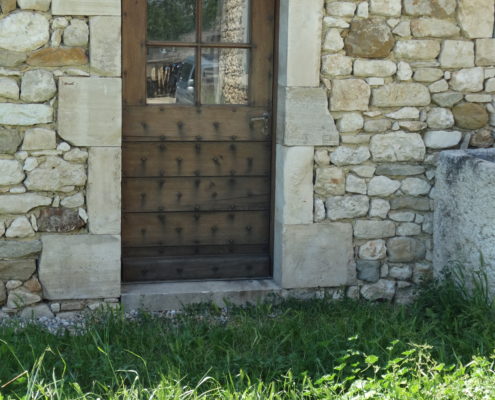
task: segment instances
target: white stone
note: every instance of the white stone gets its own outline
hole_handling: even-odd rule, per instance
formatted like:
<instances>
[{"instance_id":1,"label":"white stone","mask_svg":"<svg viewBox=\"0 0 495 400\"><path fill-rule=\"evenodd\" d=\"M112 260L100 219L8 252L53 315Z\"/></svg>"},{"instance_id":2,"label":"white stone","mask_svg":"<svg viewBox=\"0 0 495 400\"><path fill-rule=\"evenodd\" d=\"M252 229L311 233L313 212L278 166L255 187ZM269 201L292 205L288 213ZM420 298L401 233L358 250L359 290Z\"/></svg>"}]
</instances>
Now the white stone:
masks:
<instances>
[{"instance_id":1,"label":"white stone","mask_svg":"<svg viewBox=\"0 0 495 400\"><path fill-rule=\"evenodd\" d=\"M19 87L16 80L11 78L0 78L0 97L2 97L8 99L15 100L19 99Z\"/></svg>"},{"instance_id":2,"label":"white stone","mask_svg":"<svg viewBox=\"0 0 495 400\"><path fill-rule=\"evenodd\" d=\"M0 103L0 125L13 125L26 126L53 122L53 111L52 107L43 104L20 104Z\"/></svg>"},{"instance_id":3,"label":"white stone","mask_svg":"<svg viewBox=\"0 0 495 400\"><path fill-rule=\"evenodd\" d=\"M107 235L55 235L42 235L43 250L39 268L39 278L43 288L44 299L52 300L57 299L61 300L68 299L89 299L120 296L120 237Z\"/></svg>"},{"instance_id":4,"label":"white stone","mask_svg":"<svg viewBox=\"0 0 495 400\"><path fill-rule=\"evenodd\" d=\"M421 225L420 225L413 223L401 223L397 228L397 234L400 236L415 236L421 234Z\"/></svg>"},{"instance_id":5,"label":"white stone","mask_svg":"<svg viewBox=\"0 0 495 400\"><path fill-rule=\"evenodd\" d=\"M122 124L121 98L122 94L121 80L116 78L86 78L64 77L59 79L59 105L58 109L59 129L58 133L65 140L74 146L121 146Z\"/></svg>"},{"instance_id":6,"label":"white stone","mask_svg":"<svg viewBox=\"0 0 495 400\"><path fill-rule=\"evenodd\" d=\"M26 171L31 171L35 169L38 165L38 161L37 158L33 157L30 157L25 160L23 168Z\"/></svg>"},{"instance_id":7,"label":"white stone","mask_svg":"<svg viewBox=\"0 0 495 400\"><path fill-rule=\"evenodd\" d=\"M402 183L401 187L401 191L408 195L415 196L425 195L429 193L431 186L428 182L422 179L418 178L406 178Z\"/></svg>"},{"instance_id":8,"label":"white stone","mask_svg":"<svg viewBox=\"0 0 495 400\"><path fill-rule=\"evenodd\" d=\"M354 236L359 239L380 239L395 236L395 224L391 221L379 221L357 220L354 227Z\"/></svg>"},{"instance_id":9,"label":"white stone","mask_svg":"<svg viewBox=\"0 0 495 400\"><path fill-rule=\"evenodd\" d=\"M66 28L69 24L69 22L67 18L63 17L57 17L52 20L52 29L62 29Z\"/></svg>"},{"instance_id":10,"label":"white stone","mask_svg":"<svg viewBox=\"0 0 495 400\"><path fill-rule=\"evenodd\" d=\"M274 278L277 283L284 288L337 287L351 285L355 282L355 266L352 242L352 225L343 223L327 223L323 224L293 225L282 227L282 238L278 249L275 249L275 265L282 266L274 269Z\"/></svg>"},{"instance_id":11,"label":"white stone","mask_svg":"<svg viewBox=\"0 0 495 400\"><path fill-rule=\"evenodd\" d=\"M14 185L19 183L23 180L25 176L21 164L16 160L4 160L0 159L0 172L1 170L0 179L0 186L10 185Z\"/></svg>"},{"instance_id":12,"label":"white stone","mask_svg":"<svg viewBox=\"0 0 495 400\"><path fill-rule=\"evenodd\" d=\"M429 131L425 133L424 139L426 147L436 149L444 149L456 146L459 144L462 138L462 133L458 131Z\"/></svg>"},{"instance_id":13,"label":"white stone","mask_svg":"<svg viewBox=\"0 0 495 400\"><path fill-rule=\"evenodd\" d=\"M386 16L399 17L401 14L402 5L401 4L401 0L370 0L370 10L371 14Z\"/></svg>"},{"instance_id":14,"label":"white stone","mask_svg":"<svg viewBox=\"0 0 495 400\"><path fill-rule=\"evenodd\" d=\"M366 81L370 86L382 86L385 84L385 80L384 78L374 77L369 77L371 78L367 78Z\"/></svg>"},{"instance_id":15,"label":"white stone","mask_svg":"<svg viewBox=\"0 0 495 400\"><path fill-rule=\"evenodd\" d=\"M371 178L374 174L376 167L372 165L361 165L363 166L359 166L352 168L352 171L358 175L358 176L366 178Z\"/></svg>"},{"instance_id":16,"label":"white stone","mask_svg":"<svg viewBox=\"0 0 495 400\"><path fill-rule=\"evenodd\" d=\"M478 92L483 90L484 80L484 72L482 67L474 67L476 68L462 69L453 73L450 85L453 90L459 91Z\"/></svg>"},{"instance_id":17,"label":"white stone","mask_svg":"<svg viewBox=\"0 0 495 400\"><path fill-rule=\"evenodd\" d=\"M391 128L392 124L391 120L385 119L376 119L372 120L369 120L365 121L364 128L365 132L372 132L374 133L379 132L383 132L387 131Z\"/></svg>"},{"instance_id":18,"label":"white stone","mask_svg":"<svg viewBox=\"0 0 495 400\"><path fill-rule=\"evenodd\" d=\"M428 16L433 15L438 17L443 18L451 16L455 13L457 0L437 0L433 1L429 0L404 0L404 8L405 14L415 16Z\"/></svg>"},{"instance_id":19,"label":"white stone","mask_svg":"<svg viewBox=\"0 0 495 400\"><path fill-rule=\"evenodd\" d=\"M474 43L467 41L445 40L443 45L439 59L440 63L443 68L453 68L474 67Z\"/></svg>"},{"instance_id":20,"label":"white stone","mask_svg":"<svg viewBox=\"0 0 495 400\"><path fill-rule=\"evenodd\" d=\"M423 161L425 156L425 145L420 135L415 133L407 133L400 131L384 134L376 135L371 139L370 148L374 161L383 162L410 161Z\"/></svg>"},{"instance_id":21,"label":"white stone","mask_svg":"<svg viewBox=\"0 0 495 400\"><path fill-rule=\"evenodd\" d=\"M410 222L414 221L416 215L412 212L406 211L393 211L389 213L389 218L394 221L401 222Z\"/></svg>"},{"instance_id":22,"label":"white stone","mask_svg":"<svg viewBox=\"0 0 495 400\"><path fill-rule=\"evenodd\" d=\"M119 16L121 13L121 0L87 0L83 1L79 0L52 0L52 15L80 15L84 16L99 15L112 15Z\"/></svg>"},{"instance_id":23,"label":"white stone","mask_svg":"<svg viewBox=\"0 0 495 400\"><path fill-rule=\"evenodd\" d=\"M371 217L376 217L384 219L386 218L390 210L390 205L388 201L383 199L381 199L375 198L371 200L371 205L369 215Z\"/></svg>"},{"instance_id":24,"label":"white stone","mask_svg":"<svg viewBox=\"0 0 495 400\"><path fill-rule=\"evenodd\" d=\"M322 61L322 73L331 76L335 76L350 75L352 72L352 63L353 61L351 57L348 57L341 54L332 54L330 55L323 56Z\"/></svg>"},{"instance_id":25,"label":"white stone","mask_svg":"<svg viewBox=\"0 0 495 400\"><path fill-rule=\"evenodd\" d=\"M364 260L378 260L386 258L386 245L384 240L374 240L370 241L359 247L359 257Z\"/></svg>"},{"instance_id":26,"label":"white stone","mask_svg":"<svg viewBox=\"0 0 495 400\"><path fill-rule=\"evenodd\" d=\"M413 36L418 37L433 37L442 38L454 36L458 35L460 31L456 24L446 20L434 18L421 18L411 21L411 28Z\"/></svg>"},{"instance_id":27,"label":"white stone","mask_svg":"<svg viewBox=\"0 0 495 400\"><path fill-rule=\"evenodd\" d=\"M348 165L356 165L362 163L370 158L370 153L368 148L363 146L355 147L341 146L331 153L330 158L331 162L337 166Z\"/></svg>"},{"instance_id":28,"label":"white stone","mask_svg":"<svg viewBox=\"0 0 495 400\"><path fill-rule=\"evenodd\" d=\"M345 19L328 16L323 18L323 22L324 26L330 28L342 28L344 29L349 27L351 25L344 20Z\"/></svg>"},{"instance_id":29,"label":"white stone","mask_svg":"<svg viewBox=\"0 0 495 400\"><path fill-rule=\"evenodd\" d=\"M61 204L64 207L71 208L75 208L83 206L85 202L83 193L77 193L73 195L62 199Z\"/></svg>"},{"instance_id":30,"label":"white stone","mask_svg":"<svg viewBox=\"0 0 495 400\"><path fill-rule=\"evenodd\" d=\"M62 142L58 144L56 148L59 151L66 152L70 150L71 148L71 147L68 143L64 142Z\"/></svg>"},{"instance_id":31,"label":"white stone","mask_svg":"<svg viewBox=\"0 0 495 400\"><path fill-rule=\"evenodd\" d=\"M85 162L88 158L88 152L80 149L75 148L71 150L64 154L64 160L74 162Z\"/></svg>"},{"instance_id":32,"label":"white stone","mask_svg":"<svg viewBox=\"0 0 495 400\"><path fill-rule=\"evenodd\" d=\"M434 82L440 80L443 76L444 78L444 74L443 70L436 68L420 68L415 70L414 76L414 80L422 82Z\"/></svg>"},{"instance_id":33,"label":"white stone","mask_svg":"<svg viewBox=\"0 0 495 400\"><path fill-rule=\"evenodd\" d=\"M331 220L347 219L366 216L369 209L369 197L362 195L353 195L351 196L341 196L331 197L326 200L327 217Z\"/></svg>"},{"instance_id":34,"label":"white stone","mask_svg":"<svg viewBox=\"0 0 495 400\"><path fill-rule=\"evenodd\" d=\"M469 94L465 96L465 100L468 102L479 103L490 103L492 100L492 96L489 94ZM486 91L490 91L490 87L488 85L485 89Z\"/></svg>"},{"instance_id":35,"label":"white stone","mask_svg":"<svg viewBox=\"0 0 495 400\"><path fill-rule=\"evenodd\" d=\"M413 107L404 107L394 112L386 114L386 117L398 120L407 119L419 119L419 111L417 108Z\"/></svg>"},{"instance_id":36,"label":"white stone","mask_svg":"<svg viewBox=\"0 0 495 400\"><path fill-rule=\"evenodd\" d=\"M433 60L437 57L440 52L440 42L435 40L400 40L396 42L394 50L396 57L400 59L415 61L429 60Z\"/></svg>"},{"instance_id":37,"label":"white stone","mask_svg":"<svg viewBox=\"0 0 495 400\"><path fill-rule=\"evenodd\" d=\"M0 20L0 48L19 52L30 51L40 48L48 42L49 38L49 26L48 19L41 14L27 11L23 11L10 14Z\"/></svg>"},{"instance_id":38,"label":"white stone","mask_svg":"<svg viewBox=\"0 0 495 400\"><path fill-rule=\"evenodd\" d=\"M22 185L18 185L20 186L15 186L10 188L9 193L15 194L19 194L24 193L26 192L26 188Z\"/></svg>"},{"instance_id":39,"label":"white stone","mask_svg":"<svg viewBox=\"0 0 495 400\"><path fill-rule=\"evenodd\" d=\"M345 176L344 172L342 168L332 167L324 167L322 168L317 168L314 189L315 193L322 196L326 197L334 195L341 195L345 194Z\"/></svg>"},{"instance_id":40,"label":"white stone","mask_svg":"<svg viewBox=\"0 0 495 400\"><path fill-rule=\"evenodd\" d=\"M433 108L428 112L427 121L428 127L434 129L444 129L453 127L455 122L454 117L452 113L449 109L445 108Z\"/></svg>"},{"instance_id":41,"label":"white stone","mask_svg":"<svg viewBox=\"0 0 495 400\"><path fill-rule=\"evenodd\" d=\"M90 57L91 73L106 76L112 76L119 77L121 74L121 46L116 46L115 43L121 43L121 18L109 16L95 16L90 18L90 29L91 33L90 50Z\"/></svg>"},{"instance_id":42,"label":"white stone","mask_svg":"<svg viewBox=\"0 0 495 400\"><path fill-rule=\"evenodd\" d=\"M401 22L393 29L393 33L401 37L406 37L411 36L411 28L410 21L406 20Z\"/></svg>"},{"instance_id":43,"label":"white stone","mask_svg":"<svg viewBox=\"0 0 495 400\"><path fill-rule=\"evenodd\" d=\"M412 276L412 267L409 265L402 265L398 266L391 266L390 270L389 271L389 277L399 280L403 280L404 281L410 279Z\"/></svg>"},{"instance_id":44,"label":"white stone","mask_svg":"<svg viewBox=\"0 0 495 400\"><path fill-rule=\"evenodd\" d=\"M395 294L396 287L395 281L382 279L377 282L372 284L368 284L364 285L361 289L361 294L365 299L369 301L384 300L392 300Z\"/></svg>"},{"instance_id":45,"label":"white stone","mask_svg":"<svg viewBox=\"0 0 495 400\"><path fill-rule=\"evenodd\" d=\"M389 196L397 191L401 185L400 181L393 180L384 176L377 176L372 178L368 184L368 195L371 196L385 196L383 197Z\"/></svg>"},{"instance_id":46,"label":"white stone","mask_svg":"<svg viewBox=\"0 0 495 400\"><path fill-rule=\"evenodd\" d=\"M337 122L337 129L341 132L354 132L359 130L363 128L364 124L364 120L361 114L356 112L347 113L343 114L341 118Z\"/></svg>"},{"instance_id":47,"label":"white stone","mask_svg":"<svg viewBox=\"0 0 495 400\"><path fill-rule=\"evenodd\" d=\"M89 164L87 191L87 206L89 221L89 231L93 234L119 234L121 230L121 148L90 148L88 166Z\"/></svg>"},{"instance_id":48,"label":"white stone","mask_svg":"<svg viewBox=\"0 0 495 400\"><path fill-rule=\"evenodd\" d=\"M367 187L366 182L364 179L356 177L355 175L351 174L349 174L346 180L346 191L350 193L362 194L366 194L367 192Z\"/></svg>"},{"instance_id":49,"label":"white stone","mask_svg":"<svg viewBox=\"0 0 495 400\"><path fill-rule=\"evenodd\" d=\"M30 172L28 172L28 176L25 182L26 187L30 190L49 191L64 191L65 187L83 186L86 182L86 175L85 166L78 164L72 164L61 159L61 158L50 156L45 159L37 168Z\"/></svg>"},{"instance_id":50,"label":"white stone","mask_svg":"<svg viewBox=\"0 0 495 400\"><path fill-rule=\"evenodd\" d=\"M26 217L22 216L15 219L9 227L6 232L6 238L21 238L32 237L35 233L29 221Z\"/></svg>"},{"instance_id":51,"label":"white stone","mask_svg":"<svg viewBox=\"0 0 495 400\"><path fill-rule=\"evenodd\" d=\"M56 148L56 134L54 130L42 128L33 128L26 131L24 136L24 140L22 146L22 150L47 150Z\"/></svg>"},{"instance_id":52,"label":"white stone","mask_svg":"<svg viewBox=\"0 0 495 400\"><path fill-rule=\"evenodd\" d=\"M340 1L341 2L337 2L327 3L326 8L329 15L341 17L353 17L356 9L356 3Z\"/></svg>"},{"instance_id":53,"label":"white stone","mask_svg":"<svg viewBox=\"0 0 495 400\"><path fill-rule=\"evenodd\" d=\"M344 47L344 42L342 38L339 30L335 28L331 28L327 33L323 44L323 50L331 52L336 52L343 49Z\"/></svg>"},{"instance_id":54,"label":"white stone","mask_svg":"<svg viewBox=\"0 0 495 400\"><path fill-rule=\"evenodd\" d=\"M403 61L402 61L398 63L397 76L398 80L401 81L406 81L411 80L413 72L411 66L407 63Z\"/></svg>"},{"instance_id":55,"label":"white stone","mask_svg":"<svg viewBox=\"0 0 495 400\"><path fill-rule=\"evenodd\" d=\"M491 93L495 92L495 78L491 78L487 80L485 86L485 91Z\"/></svg>"},{"instance_id":56,"label":"white stone","mask_svg":"<svg viewBox=\"0 0 495 400\"><path fill-rule=\"evenodd\" d=\"M359 17L364 18L368 18L369 14L369 6L367 2L362 2L358 4L356 14Z\"/></svg>"},{"instance_id":57,"label":"white stone","mask_svg":"<svg viewBox=\"0 0 495 400\"><path fill-rule=\"evenodd\" d=\"M27 9L47 12L50 8L50 6L51 0L17 0L18 6L22 9Z\"/></svg>"},{"instance_id":58,"label":"white stone","mask_svg":"<svg viewBox=\"0 0 495 400\"><path fill-rule=\"evenodd\" d=\"M63 30L61 29L57 29L53 31L50 40L50 47L60 47L62 40L63 34Z\"/></svg>"},{"instance_id":59,"label":"white stone","mask_svg":"<svg viewBox=\"0 0 495 400\"><path fill-rule=\"evenodd\" d=\"M323 200L316 198L315 197L314 204L314 222L322 222L326 217L326 212L324 202Z\"/></svg>"},{"instance_id":60,"label":"white stone","mask_svg":"<svg viewBox=\"0 0 495 400\"><path fill-rule=\"evenodd\" d=\"M334 80L330 100L330 107L331 111L364 111L368 110L370 97L371 93L369 85L364 80L358 79L346 79L342 80Z\"/></svg>"},{"instance_id":61,"label":"white stone","mask_svg":"<svg viewBox=\"0 0 495 400\"><path fill-rule=\"evenodd\" d=\"M21 99L27 102L42 102L52 99L56 92L56 84L52 73L48 71L39 69L40 70L32 70L25 73L22 80L21 91Z\"/></svg>"},{"instance_id":62,"label":"white stone","mask_svg":"<svg viewBox=\"0 0 495 400\"><path fill-rule=\"evenodd\" d=\"M354 72L353 72L355 76L372 77L386 77L391 76L397 72L397 66L394 62L386 60L371 60L357 59L354 63Z\"/></svg>"},{"instance_id":63,"label":"white stone","mask_svg":"<svg viewBox=\"0 0 495 400\"><path fill-rule=\"evenodd\" d=\"M280 171L280 179L277 179L275 185L275 218L278 223L285 224L309 224L313 222L313 196L314 186L313 182L314 174L314 148L310 146L297 146L291 147L276 145L276 165L277 171Z\"/></svg>"},{"instance_id":64,"label":"white stone","mask_svg":"<svg viewBox=\"0 0 495 400\"><path fill-rule=\"evenodd\" d=\"M14 290L10 291L7 302L7 307L11 309L19 309L29 305L37 303L41 301L41 297L39 295L32 293L24 287L21 287Z\"/></svg>"},{"instance_id":65,"label":"white stone","mask_svg":"<svg viewBox=\"0 0 495 400\"><path fill-rule=\"evenodd\" d=\"M5 288L10 291L18 288L22 286L23 282L19 280L10 280L5 284Z\"/></svg>"},{"instance_id":66,"label":"white stone","mask_svg":"<svg viewBox=\"0 0 495 400\"><path fill-rule=\"evenodd\" d=\"M495 10L495 4L493 0L459 0L458 13L458 18L463 32L466 37L471 39L476 38L489 38L493 37Z\"/></svg>"},{"instance_id":67,"label":"white stone","mask_svg":"<svg viewBox=\"0 0 495 400\"><path fill-rule=\"evenodd\" d=\"M65 46L74 46L83 47L87 45L89 36L89 30L88 26L85 21L77 19L73 19L68 27L64 31L63 38Z\"/></svg>"},{"instance_id":68,"label":"white stone","mask_svg":"<svg viewBox=\"0 0 495 400\"><path fill-rule=\"evenodd\" d=\"M491 66L495 65L495 39L480 39L476 40L476 66ZM495 73L490 71L491 75Z\"/></svg>"},{"instance_id":69,"label":"white stone","mask_svg":"<svg viewBox=\"0 0 495 400\"><path fill-rule=\"evenodd\" d=\"M27 194L22 194L0 195L0 213L5 214L24 214L37 207L42 206L47 206L51 204L52 200L50 197L48 197L32 193L25 193Z\"/></svg>"},{"instance_id":70,"label":"white stone","mask_svg":"<svg viewBox=\"0 0 495 400\"><path fill-rule=\"evenodd\" d=\"M315 163L319 166L327 166L331 163L330 162L329 154L327 149L316 149L315 151L315 155L314 159Z\"/></svg>"},{"instance_id":71,"label":"white stone","mask_svg":"<svg viewBox=\"0 0 495 400\"><path fill-rule=\"evenodd\" d=\"M379 88L373 89L372 105L380 107L414 106L424 106L429 105L431 100L429 91L424 85L416 83L392 83Z\"/></svg>"},{"instance_id":72,"label":"white stone","mask_svg":"<svg viewBox=\"0 0 495 400\"><path fill-rule=\"evenodd\" d=\"M387 24L388 24L390 28L393 28L397 26L400 21L400 18L390 18L387 20Z\"/></svg>"},{"instance_id":73,"label":"white stone","mask_svg":"<svg viewBox=\"0 0 495 400\"><path fill-rule=\"evenodd\" d=\"M429 91L432 93L437 93L446 92L449 88L448 82L444 79L438 80L440 81L435 82L428 86Z\"/></svg>"}]
</instances>

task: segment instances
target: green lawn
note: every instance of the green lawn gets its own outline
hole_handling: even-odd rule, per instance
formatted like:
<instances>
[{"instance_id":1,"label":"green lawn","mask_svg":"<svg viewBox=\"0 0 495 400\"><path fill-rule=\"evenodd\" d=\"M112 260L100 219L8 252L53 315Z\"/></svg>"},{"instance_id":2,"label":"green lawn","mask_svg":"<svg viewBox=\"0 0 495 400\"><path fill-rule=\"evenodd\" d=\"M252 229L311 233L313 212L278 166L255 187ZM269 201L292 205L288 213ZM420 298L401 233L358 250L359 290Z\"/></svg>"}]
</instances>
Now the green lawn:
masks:
<instances>
[{"instance_id":1,"label":"green lawn","mask_svg":"<svg viewBox=\"0 0 495 400\"><path fill-rule=\"evenodd\" d=\"M162 319L143 314L135 321L125 320L119 313L100 315L83 335L77 336L66 334L58 337L32 326L21 329L0 327L0 386L22 375L0 391L0 399L65 399L69 398L100 399L327 399L331 398L346 399L495 399L495 379L493 360L495 345L495 311L480 289L473 295L467 295L465 290L448 281L442 285L430 285L414 306L406 307L350 301L313 300L309 301L287 301L277 306L265 305L243 309L231 308L225 320L220 310L206 306L190 310L174 319Z\"/></svg>"}]
</instances>

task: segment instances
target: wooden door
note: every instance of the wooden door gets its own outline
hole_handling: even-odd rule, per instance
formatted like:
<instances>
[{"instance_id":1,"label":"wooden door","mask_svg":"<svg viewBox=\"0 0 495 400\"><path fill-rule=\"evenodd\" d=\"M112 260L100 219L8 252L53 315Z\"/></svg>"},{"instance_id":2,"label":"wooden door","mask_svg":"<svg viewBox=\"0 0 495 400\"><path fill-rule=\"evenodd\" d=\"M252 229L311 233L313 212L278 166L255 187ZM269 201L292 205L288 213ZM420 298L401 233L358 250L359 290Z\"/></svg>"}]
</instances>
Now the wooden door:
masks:
<instances>
[{"instance_id":1,"label":"wooden door","mask_svg":"<svg viewBox=\"0 0 495 400\"><path fill-rule=\"evenodd\" d=\"M123 281L150 281L268 277L271 269L272 129L275 11L275 0L123 0L123 66L124 72L123 129Z\"/></svg>"}]
</instances>

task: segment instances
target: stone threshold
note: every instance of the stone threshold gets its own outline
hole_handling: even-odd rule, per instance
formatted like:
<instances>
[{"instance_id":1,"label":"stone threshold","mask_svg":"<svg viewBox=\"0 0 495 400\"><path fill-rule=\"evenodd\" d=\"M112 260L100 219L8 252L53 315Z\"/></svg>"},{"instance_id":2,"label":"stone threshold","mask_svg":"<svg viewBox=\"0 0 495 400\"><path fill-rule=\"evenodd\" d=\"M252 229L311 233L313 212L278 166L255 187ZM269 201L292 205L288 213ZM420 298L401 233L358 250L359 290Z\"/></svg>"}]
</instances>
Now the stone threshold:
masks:
<instances>
[{"instance_id":1,"label":"stone threshold","mask_svg":"<svg viewBox=\"0 0 495 400\"><path fill-rule=\"evenodd\" d=\"M125 311L142 310L152 312L174 310L179 310L187 305L210 302L222 307L228 304L243 305L259 303L270 298L283 296L285 291L271 279L261 279L257 280L228 280L206 281L168 282L123 284L122 288L121 303Z\"/></svg>"}]
</instances>

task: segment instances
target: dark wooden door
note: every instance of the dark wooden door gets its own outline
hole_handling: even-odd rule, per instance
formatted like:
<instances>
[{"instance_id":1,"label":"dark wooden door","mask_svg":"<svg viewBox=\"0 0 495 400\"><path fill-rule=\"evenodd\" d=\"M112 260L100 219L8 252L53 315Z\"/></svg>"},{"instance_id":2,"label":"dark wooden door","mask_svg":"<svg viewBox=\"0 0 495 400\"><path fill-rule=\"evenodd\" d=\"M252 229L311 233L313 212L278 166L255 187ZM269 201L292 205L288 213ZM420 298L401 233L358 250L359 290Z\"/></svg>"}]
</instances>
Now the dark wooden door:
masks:
<instances>
[{"instance_id":1,"label":"dark wooden door","mask_svg":"<svg viewBox=\"0 0 495 400\"><path fill-rule=\"evenodd\" d=\"M275 15L275 0L123 0L123 67L124 71L123 130L123 281L148 281L268 277L272 264L270 255L272 182L272 110Z\"/></svg>"}]
</instances>

